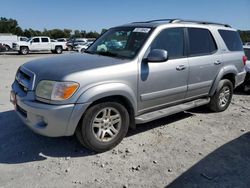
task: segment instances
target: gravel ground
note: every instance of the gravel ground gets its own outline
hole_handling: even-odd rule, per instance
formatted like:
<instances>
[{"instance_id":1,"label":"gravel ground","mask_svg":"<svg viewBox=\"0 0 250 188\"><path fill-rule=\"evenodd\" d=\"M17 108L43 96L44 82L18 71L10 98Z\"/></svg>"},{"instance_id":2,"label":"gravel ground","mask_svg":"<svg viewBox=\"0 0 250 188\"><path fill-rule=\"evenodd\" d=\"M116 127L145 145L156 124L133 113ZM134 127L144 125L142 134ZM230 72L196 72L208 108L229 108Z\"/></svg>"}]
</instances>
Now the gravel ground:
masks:
<instances>
[{"instance_id":1,"label":"gravel ground","mask_svg":"<svg viewBox=\"0 0 250 188\"><path fill-rule=\"evenodd\" d=\"M12 54L0 54L0 182L0 187L117 187L218 187L250 187L250 181L250 96L236 91L231 106L223 113L212 113L204 107L181 113L152 122L138 126L136 130L130 130L127 137L113 150L100 154L93 153L81 147L74 137L50 138L37 135L28 129L19 119L13 110L13 106L9 103L9 92L17 67L30 60L54 55L50 54L35 54L24 56Z\"/></svg>"}]
</instances>

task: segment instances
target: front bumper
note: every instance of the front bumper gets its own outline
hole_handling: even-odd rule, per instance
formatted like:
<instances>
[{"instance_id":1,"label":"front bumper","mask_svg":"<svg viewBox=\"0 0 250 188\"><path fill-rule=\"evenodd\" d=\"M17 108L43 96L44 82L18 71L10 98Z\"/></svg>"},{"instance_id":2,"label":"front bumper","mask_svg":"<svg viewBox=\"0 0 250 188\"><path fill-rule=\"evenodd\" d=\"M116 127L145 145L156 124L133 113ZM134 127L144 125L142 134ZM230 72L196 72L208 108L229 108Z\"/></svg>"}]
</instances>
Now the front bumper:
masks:
<instances>
[{"instance_id":1,"label":"front bumper","mask_svg":"<svg viewBox=\"0 0 250 188\"><path fill-rule=\"evenodd\" d=\"M18 45L13 45L12 48L12 50L16 51L20 51L20 46Z\"/></svg>"},{"instance_id":2,"label":"front bumper","mask_svg":"<svg viewBox=\"0 0 250 188\"><path fill-rule=\"evenodd\" d=\"M19 94L19 93L13 83L11 94L11 100L15 107L17 113L23 122L31 129L38 134L50 137L69 136L73 135L80 119L82 115L89 105L89 103L79 104L68 104L60 105L46 104L35 100L33 96L35 95L31 92L28 92L27 95Z\"/></svg>"}]
</instances>

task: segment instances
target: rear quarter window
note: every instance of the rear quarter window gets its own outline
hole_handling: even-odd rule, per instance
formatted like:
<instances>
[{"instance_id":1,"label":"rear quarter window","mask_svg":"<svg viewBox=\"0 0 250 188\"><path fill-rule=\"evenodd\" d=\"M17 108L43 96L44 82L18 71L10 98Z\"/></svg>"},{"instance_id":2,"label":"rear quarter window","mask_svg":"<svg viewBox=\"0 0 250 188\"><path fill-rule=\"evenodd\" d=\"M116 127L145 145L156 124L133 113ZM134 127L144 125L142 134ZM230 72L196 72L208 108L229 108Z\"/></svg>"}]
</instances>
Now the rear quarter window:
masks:
<instances>
[{"instance_id":1,"label":"rear quarter window","mask_svg":"<svg viewBox=\"0 0 250 188\"><path fill-rule=\"evenodd\" d=\"M235 31L223 30L218 30L219 32L229 51L242 51L243 49L242 42L240 38L239 33Z\"/></svg>"}]
</instances>

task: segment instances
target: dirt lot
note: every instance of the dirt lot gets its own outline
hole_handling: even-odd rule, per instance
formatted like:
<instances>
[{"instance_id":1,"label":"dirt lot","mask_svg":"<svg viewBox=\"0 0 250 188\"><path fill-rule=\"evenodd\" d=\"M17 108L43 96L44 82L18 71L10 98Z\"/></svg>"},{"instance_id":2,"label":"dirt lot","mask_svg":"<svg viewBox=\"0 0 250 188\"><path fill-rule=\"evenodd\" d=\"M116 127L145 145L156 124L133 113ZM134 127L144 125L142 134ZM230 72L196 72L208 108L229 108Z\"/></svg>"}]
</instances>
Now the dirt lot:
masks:
<instances>
[{"instance_id":1,"label":"dirt lot","mask_svg":"<svg viewBox=\"0 0 250 188\"><path fill-rule=\"evenodd\" d=\"M94 153L82 148L74 137L54 138L49 138L37 135L28 129L19 119L13 110L13 106L9 103L9 94L12 82L17 68L25 62L33 59L51 56L53 54L36 54L24 56L9 55L0 55L0 187L118 187L218 187L250 187L250 96L236 91L229 109L222 113L211 113L204 107L181 113L146 124L138 126L137 130L130 130L128 136L114 150L99 154Z\"/></svg>"}]
</instances>

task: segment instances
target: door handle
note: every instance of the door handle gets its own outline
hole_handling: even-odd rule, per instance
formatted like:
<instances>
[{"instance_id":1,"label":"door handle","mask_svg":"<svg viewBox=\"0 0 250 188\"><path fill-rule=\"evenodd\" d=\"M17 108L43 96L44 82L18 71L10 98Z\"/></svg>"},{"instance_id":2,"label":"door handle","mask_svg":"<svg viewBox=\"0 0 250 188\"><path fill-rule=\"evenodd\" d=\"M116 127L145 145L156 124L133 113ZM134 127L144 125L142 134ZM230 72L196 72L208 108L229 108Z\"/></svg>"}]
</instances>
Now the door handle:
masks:
<instances>
[{"instance_id":1,"label":"door handle","mask_svg":"<svg viewBox=\"0 0 250 188\"><path fill-rule=\"evenodd\" d=\"M216 65L220 65L222 62L219 60L215 60L217 61L214 61L215 66Z\"/></svg>"},{"instance_id":2,"label":"door handle","mask_svg":"<svg viewBox=\"0 0 250 188\"><path fill-rule=\"evenodd\" d=\"M186 66L184 65L178 65L176 68L176 70L181 71L186 69Z\"/></svg>"}]
</instances>

